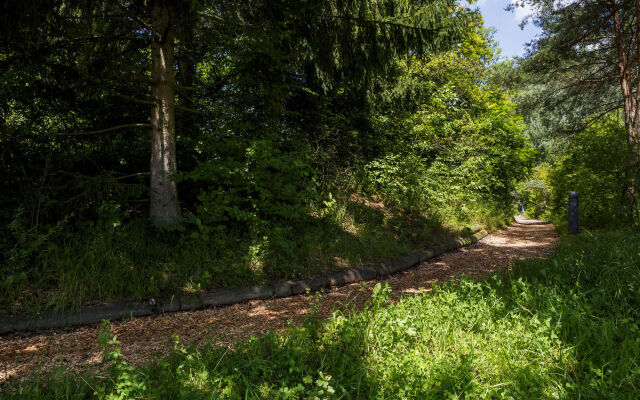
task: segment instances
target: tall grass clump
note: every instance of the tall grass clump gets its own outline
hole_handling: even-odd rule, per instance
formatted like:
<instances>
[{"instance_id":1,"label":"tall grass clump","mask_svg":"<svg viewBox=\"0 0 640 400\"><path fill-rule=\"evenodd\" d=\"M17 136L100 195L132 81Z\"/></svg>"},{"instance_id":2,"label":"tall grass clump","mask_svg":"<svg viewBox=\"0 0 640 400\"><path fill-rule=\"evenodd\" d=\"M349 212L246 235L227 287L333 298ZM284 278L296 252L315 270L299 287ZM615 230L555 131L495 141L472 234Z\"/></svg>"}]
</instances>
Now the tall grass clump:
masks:
<instances>
[{"instance_id":1,"label":"tall grass clump","mask_svg":"<svg viewBox=\"0 0 640 400\"><path fill-rule=\"evenodd\" d=\"M433 293L407 297L397 302L389 302L389 286L378 284L368 305L363 311L337 312L324 323L312 315L304 326L283 334L276 333L237 344L232 350L210 346L184 348L179 343L169 355L143 368L133 369L122 360L115 341L103 329L102 338L110 368L108 376L62 374L38 376L19 384L15 383L4 386L8 398L139 398L228 399L251 398L286 399L434 399L465 398L626 399L637 398L640 386L640 235L637 231L626 230L564 237L552 258L518 263L508 274L479 281L464 280L435 287Z\"/></svg>"}]
</instances>

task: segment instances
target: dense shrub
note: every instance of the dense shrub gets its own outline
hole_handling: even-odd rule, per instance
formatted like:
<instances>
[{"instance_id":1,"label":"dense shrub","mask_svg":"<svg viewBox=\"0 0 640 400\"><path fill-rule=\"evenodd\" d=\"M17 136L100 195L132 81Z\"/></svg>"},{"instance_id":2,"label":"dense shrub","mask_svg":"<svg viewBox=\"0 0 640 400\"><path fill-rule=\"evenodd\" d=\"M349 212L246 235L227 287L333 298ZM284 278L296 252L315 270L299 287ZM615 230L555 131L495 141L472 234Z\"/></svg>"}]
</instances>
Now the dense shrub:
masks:
<instances>
[{"instance_id":1,"label":"dense shrub","mask_svg":"<svg viewBox=\"0 0 640 400\"><path fill-rule=\"evenodd\" d=\"M180 181L190 180L204 185L199 195L195 213L205 224L228 226L240 223L246 226L259 226L277 221L289 224L298 222L305 215L309 205L315 194L313 161L309 150L303 147L294 151L281 149L275 142L267 140L256 140L245 144L237 141L227 140L227 142L206 148L209 154L208 159L199 164L194 171L181 175Z\"/></svg>"},{"instance_id":2,"label":"dense shrub","mask_svg":"<svg viewBox=\"0 0 640 400\"><path fill-rule=\"evenodd\" d=\"M599 122L570 138L570 145L566 154L560 156L553 164L548 176L548 183L550 187L550 211L553 219L561 224L566 222L567 215L568 193L574 191L579 193L579 214L580 224L585 227L619 226L630 222L627 208L624 201L626 160L627 156L626 134L623 123L615 116Z\"/></svg>"}]
</instances>

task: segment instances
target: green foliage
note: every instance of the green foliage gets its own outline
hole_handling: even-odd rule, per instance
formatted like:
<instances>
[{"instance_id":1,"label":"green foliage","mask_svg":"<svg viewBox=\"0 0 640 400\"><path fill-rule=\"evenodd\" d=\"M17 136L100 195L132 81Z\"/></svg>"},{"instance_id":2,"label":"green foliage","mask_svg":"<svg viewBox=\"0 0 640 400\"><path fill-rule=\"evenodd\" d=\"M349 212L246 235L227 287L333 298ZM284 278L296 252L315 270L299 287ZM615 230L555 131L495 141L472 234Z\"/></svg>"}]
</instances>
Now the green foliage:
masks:
<instances>
[{"instance_id":1,"label":"green foliage","mask_svg":"<svg viewBox=\"0 0 640 400\"><path fill-rule=\"evenodd\" d=\"M453 232L442 227L442 221L404 213L355 196L331 195L327 200L309 205L309 214L303 219L287 224L272 220L249 230L205 223L196 216L186 224L185 232L159 232L144 220L132 219L114 207L103 207L104 213L96 223L72 218L50 235L44 230L39 241L26 240L26 244L39 247L15 248L16 258L1 267L5 278L0 284L0 307L3 313L34 312L77 307L89 301L115 302L167 297L180 294L189 295L211 288L243 286L277 280L310 276L335 269L357 266L406 254L431 242L439 242L450 238Z\"/></svg>"},{"instance_id":2,"label":"green foliage","mask_svg":"<svg viewBox=\"0 0 640 400\"><path fill-rule=\"evenodd\" d=\"M122 343L115 336L111 337L109 321L103 321L98 334L98 342L103 350L103 356L102 363L109 363L108 370L111 378L110 385L115 389L109 393L105 387L98 386L94 395L97 397L109 400L126 400L147 389L147 385L142 376L135 373L135 369L124 360L120 348L116 346Z\"/></svg>"},{"instance_id":3,"label":"green foliage","mask_svg":"<svg viewBox=\"0 0 640 400\"><path fill-rule=\"evenodd\" d=\"M487 31L481 28L470 29L457 51L423 59L410 58L400 62L398 80L381 93L374 127L383 132L377 139L384 150L382 154L365 164L361 185L366 193L374 193L409 210L435 213L447 221L462 223L480 219L489 220L488 215L498 215L502 218L509 217L513 190L517 181L526 175L532 161L532 153L524 132L524 126L519 116L513 111L514 105L503 89L486 81L492 68L488 65L493 55L492 44Z\"/></svg>"},{"instance_id":4,"label":"green foliage","mask_svg":"<svg viewBox=\"0 0 640 400\"><path fill-rule=\"evenodd\" d=\"M471 222L495 227L511 217L511 191L531 164L529 145L507 92L488 81L495 48L478 15L455 1L223 1L181 2L175 12L177 82L176 97L176 128L179 201L184 217L175 231L158 231L148 226L148 137L140 127L94 135L56 135L147 120L149 103L148 2L72 2L61 0L46 10L34 4L24 4L24 10L38 11L34 18L16 17L12 36L0 37L0 64L7 67L0 78L1 165L5 167L0 189L0 275L7 277L0 286L0 310L10 313L76 306L90 300L111 301L134 300L297 277L393 258L444 238ZM36 37L48 37L55 46L40 46ZM47 24L32 24L39 18Z\"/></svg>"},{"instance_id":5,"label":"green foliage","mask_svg":"<svg viewBox=\"0 0 640 400\"><path fill-rule=\"evenodd\" d=\"M258 281L264 277L252 273L243 257L246 246L231 235L218 235L207 241L182 239L178 232L170 234L155 231L146 221L124 219L115 225L111 219L100 220L96 224L85 220L76 231L68 225L59 228L55 235L48 237L33 253L30 248L21 250L20 255L28 251L30 255L27 259L9 260L1 269L6 278L0 285L0 307L2 313L39 312L48 309L62 309L79 306L88 301L99 299L105 301L140 300L183 292L189 293L207 286L234 286ZM232 247L236 252L222 251Z\"/></svg>"},{"instance_id":6,"label":"green foliage","mask_svg":"<svg viewBox=\"0 0 640 400\"><path fill-rule=\"evenodd\" d=\"M407 155L387 155L383 158L374 160L367 164L364 169L365 179L362 183L364 188L370 193L374 193L389 201L395 201L403 208L410 212L417 213L427 209L436 191L427 187L428 178L422 160L412 154Z\"/></svg>"},{"instance_id":7,"label":"green foliage","mask_svg":"<svg viewBox=\"0 0 640 400\"><path fill-rule=\"evenodd\" d=\"M276 221L294 222L301 219L314 193L314 171L311 166L311 156L309 150L291 151L283 151L273 142L264 140L252 141L244 150L244 155L228 151L242 144L229 140L217 148L207 149L213 153L206 161L199 164L194 171L182 175L179 181L189 180L206 185L201 191L198 197L199 203L195 213L204 223L212 225L225 225L241 223L250 226L260 226Z\"/></svg>"},{"instance_id":8,"label":"green foliage","mask_svg":"<svg viewBox=\"0 0 640 400\"><path fill-rule=\"evenodd\" d=\"M542 0L522 0L522 5L527 4L533 12L528 22L536 24L541 30L541 34L530 44L527 54L520 62L522 69L519 73L529 85L522 87L522 104L534 123L539 124L540 133L556 136L581 130L593 117L606 114L615 110L623 110L623 94L621 88L619 67L625 68L630 87L637 86L638 75L631 67L637 56L636 47L632 45L637 35L637 27L634 21L637 10L635 5L621 2L609 5L598 1L559 3ZM621 26L616 29L614 19L616 13Z\"/></svg>"},{"instance_id":9,"label":"green foliage","mask_svg":"<svg viewBox=\"0 0 640 400\"><path fill-rule=\"evenodd\" d=\"M5 387L7 398L61 398L68 392L84 397L122 396L150 398L264 398L301 399L342 397L356 399L463 398L634 398L640 386L640 348L638 322L640 318L640 233L627 230L565 237L551 259L520 262L507 276L494 276L479 282L465 280L437 287L433 293L407 297L393 305L388 302L390 287L377 284L366 308L359 312L336 312L324 324L310 323L284 334L272 334L235 345L233 350L210 346L186 348L178 343L172 353L146 367L133 370L120 360L116 349L106 355L113 363L108 377L63 375L41 376Z\"/></svg>"},{"instance_id":10,"label":"green foliage","mask_svg":"<svg viewBox=\"0 0 640 400\"><path fill-rule=\"evenodd\" d=\"M541 163L536 166L534 170L533 175L529 180L520 183L517 188L515 198L519 213L523 204L525 207L525 216L535 219L543 219L549 217L550 199L549 177L550 169L550 165L546 163Z\"/></svg>"},{"instance_id":11,"label":"green foliage","mask_svg":"<svg viewBox=\"0 0 640 400\"><path fill-rule=\"evenodd\" d=\"M587 226L601 226L623 222L622 214L627 213L626 223L637 223L640 218L636 196L640 174L639 163L640 146L637 116L635 104L638 100L638 93L634 92L640 79L636 65L640 48L636 45L640 27L636 22L640 3L615 2L610 4L591 0L576 2L552 2L544 0L525 0L512 4L511 8L528 5L533 12L529 19L542 31L530 45L527 54L519 61L520 69L513 74L519 78L521 92L517 100L529 124L529 132L537 145L550 154L547 160L559 166L551 177L556 187L564 191L554 193L552 209L558 219L562 213L558 208L560 199L567 196L567 186L581 187L588 203L582 215ZM620 120L626 131L627 150L623 153L620 149L597 133L597 129L618 130L610 125L612 118ZM598 137L587 144L584 135L585 130ZM620 207L614 205L618 196L623 202ZM620 176L627 180L625 186L620 186ZM594 152L587 155L579 155L577 151ZM621 207L626 205L626 211L622 212ZM600 194L596 187L602 187Z\"/></svg>"},{"instance_id":12,"label":"green foliage","mask_svg":"<svg viewBox=\"0 0 640 400\"><path fill-rule=\"evenodd\" d=\"M582 226L589 227L618 226L629 222L627 209L624 202L626 164L620 161L625 159L627 153L625 128L619 119L614 116L591 127L572 138L570 150L557 163L550 173L549 180L552 188L551 211L555 220L566 221L567 215L568 194L572 191L579 192L579 219Z\"/></svg>"},{"instance_id":13,"label":"green foliage","mask_svg":"<svg viewBox=\"0 0 640 400\"><path fill-rule=\"evenodd\" d=\"M532 179L519 185L519 200L528 202L527 215L534 217L548 217L559 226L566 225L568 214L568 194L574 191L579 194L579 225L587 228L610 227L630 224L629 213L624 201L624 196L626 185L626 163L620 161L626 158L627 152L626 133L623 123L617 115L612 115L597 122L583 131L565 139L562 152L559 148L548 153L547 157L549 161L538 166Z\"/></svg>"}]
</instances>

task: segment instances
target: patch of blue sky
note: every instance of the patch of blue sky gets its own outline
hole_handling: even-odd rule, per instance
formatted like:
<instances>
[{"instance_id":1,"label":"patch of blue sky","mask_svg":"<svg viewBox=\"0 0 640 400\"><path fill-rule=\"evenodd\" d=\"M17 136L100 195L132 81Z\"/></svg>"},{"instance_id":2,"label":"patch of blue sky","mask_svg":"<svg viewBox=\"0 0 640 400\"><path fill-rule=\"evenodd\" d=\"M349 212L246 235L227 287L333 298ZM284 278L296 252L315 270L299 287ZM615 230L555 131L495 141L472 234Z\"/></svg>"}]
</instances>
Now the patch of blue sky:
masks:
<instances>
[{"instance_id":1,"label":"patch of blue sky","mask_svg":"<svg viewBox=\"0 0 640 400\"><path fill-rule=\"evenodd\" d=\"M537 35L541 32L540 29L529 22L521 29L520 24L527 16L532 14L532 10L528 7L517 7L512 11L505 10L512 2L512 0L479 0L469 6L468 2L463 0L462 4L468 6L473 9L478 8L483 16L486 27L491 27L495 28L494 39L498 42L498 46L501 50L501 57L507 58L523 56L525 54L526 44L534 40Z\"/></svg>"}]
</instances>

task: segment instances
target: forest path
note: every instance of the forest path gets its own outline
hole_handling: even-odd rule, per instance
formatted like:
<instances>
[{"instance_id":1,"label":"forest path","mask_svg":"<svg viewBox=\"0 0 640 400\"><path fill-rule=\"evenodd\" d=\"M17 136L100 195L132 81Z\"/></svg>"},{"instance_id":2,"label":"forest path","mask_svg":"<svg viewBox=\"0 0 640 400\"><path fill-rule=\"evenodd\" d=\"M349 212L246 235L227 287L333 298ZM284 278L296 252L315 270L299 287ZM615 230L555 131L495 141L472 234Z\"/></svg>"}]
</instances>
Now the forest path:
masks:
<instances>
[{"instance_id":1,"label":"forest path","mask_svg":"<svg viewBox=\"0 0 640 400\"><path fill-rule=\"evenodd\" d=\"M173 334L177 334L183 345L211 343L226 346L249 337L262 335L269 331L285 329L289 326L300 324L310 312L311 296L300 295L291 297L267 300L258 300L226 307L137 318L111 323L111 334L117 335L124 358L133 365L141 365L153 359L155 354L163 354L173 347ZM549 256L558 238L553 225L527 224L527 220L520 219L518 223L491 234L474 244L442 255L422 263L412 269L389 276L386 280L393 287L392 298L428 291L435 281L444 281L466 276L480 276L508 270L516 260ZM31 372L48 371L63 364L73 371L82 370L100 364L102 352L97 342L99 326L85 326L66 330L54 330L25 335L11 335L0 337L0 382L27 377ZM349 307L361 308L370 295L372 289L379 279L332 289L323 294L318 306L318 314L324 318L330 316L333 310Z\"/></svg>"}]
</instances>

